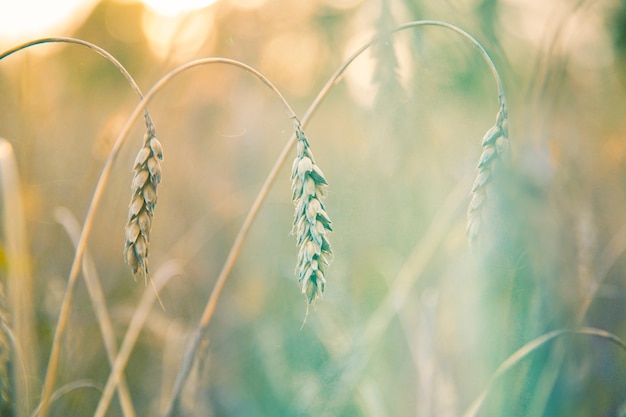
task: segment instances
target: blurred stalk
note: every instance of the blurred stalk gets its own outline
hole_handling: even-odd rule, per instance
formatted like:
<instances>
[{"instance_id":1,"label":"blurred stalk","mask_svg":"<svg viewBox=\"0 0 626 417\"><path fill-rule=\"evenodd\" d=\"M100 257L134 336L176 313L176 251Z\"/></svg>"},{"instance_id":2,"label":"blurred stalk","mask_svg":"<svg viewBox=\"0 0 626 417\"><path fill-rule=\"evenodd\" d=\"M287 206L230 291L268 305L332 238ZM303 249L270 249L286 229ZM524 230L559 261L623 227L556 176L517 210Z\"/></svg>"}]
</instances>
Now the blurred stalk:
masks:
<instances>
[{"instance_id":1,"label":"blurred stalk","mask_svg":"<svg viewBox=\"0 0 626 417\"><path fill-rule=\"evenodd\" d=\"M15 416L26 416L31 408L34 386L30 386L28 381L33 379L39 369L38 362L34 304L33 295L34 287L27 241L26 226L17 166L11 143L0 137L0 182L3 219L3 226L5 234L7 276L6 276L8 319L11 324L16 345L20 349L23 372L18 372L17 359L16 354L12 355L11 361L13 362L11 379L13 382L14 406Z\"/></svg>"},{"instance_id":2,"label":"blurred stalk","mask_svg":"<svg viewBox=\"0 0 626 417\"><path fill-rule=\"evenodd\" d=\"M155 291L145 290L141 299L134 313L117 355L114 359L111 372L108 378L94 415L96 417L104 417L106 413L111 400L117 387L122 380L124 370L132 353L141 331L154 303L157 299L158 292L173 276L181 274L182 270L176 260L170 260L163 264L155 273L153 278Z\"/></svg>"},{"instance_id":3,"label":"blurred stalk","mask_svg":"<svg viewBox=\"0 0 626 417\"><path fill-rule=\"evenodd\" d=\"M118 353L114 330L108 311L104 294L94 262L88 250L85 250L83 262L83 275L91 302L93 306L95 315L101 332L105 348L110 365L113 366L115 358ZM68 209L64 207L56 208L55 216L56 220L62 225L69 236L74 246L77 246L80 234L80 226L77 220ZM123 415L126 417L135 417L136 415L126 380L122 374L118 387L118 393Z\"/></svg>"},{"instance_id":4,"label":"blurred stalk","mask_svg":"<svg viewBox=\"0 0 626 417\"><path fill-rule=\"evenodd\" d=\"M626 224L624 224L612 238L600 255L594 277L588 284L588 289L582 300L575 319L575 326L581 326L584 322L590 307L604 281L608 275L610 270L626 250ZM544 369L537 384L538 388L535 392L530 410L530 416L541 416L545 414L549 400L552 395L565 360L566 350L566 346L562 341L558 341L553 347Z\"/></svg>"},{"instance_id":5,"label":"blurred stalk","mask_svg":"<svg viewBox=\"0 0 626 417\"><path fill-rule=\"evenodd\" d=\"M359 333L359 336L346 351L346 356L337 360L345 364L334 377L324 378L328 380L337 380L332 397L325 398L324 409L320 414L324 417L336 414L345 407L345 401L350 398L350 394L358 384L367 365L376 342L382 337L392 320L400 312L404 305L408 301L414 287L438 249L450 232L452 224L466 198L469 184L464 181L459 183L449 194L438 210L428 229L415 245L412 251L405 261L382 301L371 315Z\"/></svg>"},{"instance_id":6,"label":"blurred stalk","mask_svg":"<svg viewBox=\"0 0 626 417\"><path fill-rule=\"evenodd\" d=\"M220 57L209 57L188 62L173 69L156 82L135 108L116 139L104 165L87 212L71 268L65 295L61 310L50 357L49 368L54 366L54 370L48 372L42 396L40 417L45 417L48 411L47 403L51 395L54 377L58 366L60 342L68 320L73 291L80 269L81 262L86 250L87 241L92 229L96 212L111 174L114 163L125 141L132 126L153 97L176 76L194 67L213 64L223 64L239 68L251 74L272 90L286 110L290 118L296 118L295 114L289 104L275 86L257 70L239 61ZM123 344L121 348L104 392L96 411L96 416L104 416L120 376L126 364L124 356L129 356L134 342L129 345ZM198 334L202 335L214 311L217 301L225 283L228 273L218 279L211 297L206 307L200 324L197 330ZM232 268L256 213L242 227L243 232L238 237L226 263ZM189 372L202 338L202 336L194 341L190 349L190 354L186 358L180 375L185 375L176 382L176 387L181 386ZM147 118L146 122L151 124L151 120ZM260 206L260 202L256 208L257 213ZM178 400L178 394L172 397ZM156 290L153 295L157 295Z\"/></svg>"},{"instance_id":7,"label":"blurred stalk","mask_svg":"<svg viewBox=\"0 0 626 417\"><path fill-rule=\"evenodd\" d=\"M226 282L234 266L252 224L290 152L296 141L296 136L294 133L287 142L273 166L250 209L237 235L211 293L195 333L184 357L180 372L174 386L173 393L164 416L171 417L175 414L183 385L193 366L199 347L206 336L206 332L215 311L217 304ZM346 70L356 58L373 45L385 39L396 33L421 26L435 26L450 30L462 36L478 49L493 75L497 85L498 101L502 109L506 107L503 83L495 65L481 43L468 33L457 26L446 22L434 20L422 20L405 23L387 32L376 35L350 55L330 77L320 91L301 120L300 125L304 128L321 103L332 89L340 80ZM292 117L296 117L286 101L274 86L259 73L253 73L277 94ZM366 330L374 333L378 330L378 326L385 326L384 319L380 321L370 322ZM224 63L234 64L250 71L250 67L237 61L223 59ZM154 88L163 84L170 73L160 80ZM194 61L185 65L193 66Z\"/></svg>"},{"instance_id":8,"label":"blurred stalk","mask_svg":"<svg viewBox=\"0 0 626 417\"><path fill-rule=\"evenodd\" d=\"M614 334L600 329L589 327L582 327L575 329L559 329L544 334L532 340L517 350L504 361L500 365L492 375L486 386L479 395L468 408L462 417L475 417L478 413L485 399L498 379L525 358L548 343L556 339L566 335L583 335L600 338L616 345L626 353L626 343Z\"/></svg>"}]
</instances>

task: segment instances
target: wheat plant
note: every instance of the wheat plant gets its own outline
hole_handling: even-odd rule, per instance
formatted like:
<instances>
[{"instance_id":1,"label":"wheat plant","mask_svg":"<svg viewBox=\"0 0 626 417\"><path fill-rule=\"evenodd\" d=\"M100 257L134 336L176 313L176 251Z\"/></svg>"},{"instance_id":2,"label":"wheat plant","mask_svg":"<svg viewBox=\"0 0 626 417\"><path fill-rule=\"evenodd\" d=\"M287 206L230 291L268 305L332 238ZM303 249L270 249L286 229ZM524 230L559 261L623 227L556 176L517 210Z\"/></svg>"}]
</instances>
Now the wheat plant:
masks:
<instances>
[{"instance_id":1,"label":"wheat plant","mask_svg":"<svg viewBox=\"0 0 626 417\"><path fill-rule=\"evenodd\" d=\"M410 407L394 404L396 387L414 383L419 391L417 397L423 399L447 397L450 402L457 401L455 413L440 413L442 417L453 415L474 417L486 409L487 402L494 397L501 381L524 368L521 364L537 357L554 342L565 340L573 344L584 338L600 344L602 349L617 345L620 354L626 350L626 345L618 335L596 323L586 323L590 302L599 294L602 282L619 257L621 246L612 247L606 269L590 291L585 294L585 302L570 325L559 323L554 327L529 336L526 332L518 338L524 342L497 359L499 366L482 370L485 374L473 373L482 363L467 363L471 353L464 352L468 345L460 341L465 337L474 341L474 347L482 342L479 331L466 324L476 318L464 310L476 299L474 291L486 284L477 282L464 288L469 294L459 294L455 279L460 275L468 281L475 277L468 273L482 253L467 250L469 245L479 241L493 230L481 226L491 220L489 206L503 189L494 186L502 164L511 163L509 136L509 112L503 84L495 64L481 42L457 25L437 20L420 20L409 22L379 33L357 47L327 80L302 117L298 117L283 93L259 70L239 60L219 57L198 58L182 63L159 78L144 94L125 67L107 51L89 42L71 38L45 38L24 44L0 54L0 62L7 57L36 45L55 43L63 43L83 46L105 58L121 72L139 99L111 146L102 167L82 223L76 220L70 210L63 208L55 210L55 220L63 226L73 244L73 258L55 316L55 324L50 330L49 352L44 341L37 351L32 351L36 306L31 297L36 292L30 285L30 271L10 269L30 264L19 260L28 258L25 241L13 246L16 237L24 234L23 225L15 226L25 210L19 206L19 189L14 178L7 183L7 167L14 168L9 143L0 139L0 169L2 192L1 210L5 221L2 229L7 261L0 257L0 266L7 265L7 278L0 281L0 412L13 417L20 417L31 414L44 417L55 414L55 406L74 392L86 388L97 393L93 411L90 404L78 412L99 417L116 414L114 399L117 395L120 412L126 417L157 414L169 417L203 412L186 408L185 400L192 395L188 391L199 390L195 394L210 402L223 394L219 386L220 381L239 379L238 371L245 372L246 377L260 371L263 384L258 384L259 379L251 376L252 383L237 391L234 402L255 396L257 392L272 392L272 401L252 409L220 410L216 404L214 415L249 414L262 414L269 409L275 414L330 416L359 415L403 415L397 410L406 410ZM342 166L330 173L333 179L333 188L341 191L327 196L328 181L311 149L315 147L324 170L333 170L335 161L348 164L339 151L345 151L351 157L359 154L354 150L360 145L355 141L312 142L305 132L314 115L357 60L375 45L380 48L374 74L380 89L392 84L393 89L385 99L385 103L392 103L404 88L397 78L401 66L394 53L394 38L396 34L423 27L443 28L443 34L455 33L463 42L468 42L487 65L495 80L498 104L495 124L483 135L480 149L477 142L471 149L477 153L482 148L473 185L468 180L475 174L466 175L465 167L459 167L454 154L455 146L446 146L446 152L424 156L407 155L416 158L416 172L423 174L419 169L426 159L447 158L448 167L454 164L454 186L440 193L447 197L430 211L424 208L427 204L414 208L418 220L406 226L406 230L388 231L384 216L374 217L375 210L362 214L359 199L369 184L355 187L348 178L375 174L359 172L351 173ZM189 147L194 153L213 146L213 142L220 140L235 148L249 146L254 157L247 160L245 152L233 152L248 166L252 158L268 174L264 177L251 175L246 187L256 187L254 180L263 181L243 216L232 215L226 236L208 252L203 253L211 267L217 262L217 269L211 271L186 269L194 255L205 249L195 240L192 250L182 251L185 256L179 259L162 247L170 244L152 234L158 187L159 191L159 209L184 205L202 195L200 181L192 181L195 188L192 196L181 191L184 200L168 201L166 197L175 193L176 184L167 183L161 184L163 155L163 147L157 138L155 125L147 108L166 88L195 69L210 69L221 65L225 73L233 69L241 70L268 89L270 97L280 103L293 127L285 130L286 141L268 173L259 146L245 142L250 137L281 136L270 128L271 122L263 115L250 134L245 126L242 133L232 135L212 126L209 117L201 130L208 133L208 143L193 142ZM110 266L106 274L98 272L100 254L96 246L106 246L108 242L95 241L100 216L104 217L105 190L113 188L117 159L142 113L145 119L145 132L132 166L130 203L127 208L126 223L122 222L114 229L124 236L123 258L130 268L124 268L122 273ZM67 356L82 348L79 335L85 328L87 307L74 294L85 294L101 336L103 346L95 346L94 350L103 349L102 358L108 366L93 375L86 369L73 370ZM307 316L311 305L319 306L313 324L294 328L300 333L291 334L274 318L292 309L292 300L276 302L281 296L273 288L283 288L279 281L287 269L295 292L301 292L304 296ZM177 352L175 362L180 364L174 377L160 381L153 377L162 371L157 359L163 350L155 341L167 340L168 326L176 327L176 332L187 336L185 351ZM207 358L234 342L248 347L247 356L224 376L218 370L229 365L211 363ZM290 228L295 238L297 250L295 255L287 250L270 251L266 246L260 251L245 249L246 243L252 245L257 239L278 241ZM435 282L444 282L456 291L455 298L441 296L442 304L421 305L426 296L421 296ZM374 363L375 358L385 357L392 361L399 351L414 360L401 363L402 369L393 368L393 385L377 375L385 375L388 370L378 369L379 362ZM186 112L180 112L176 122L188 119L204 120L204 112L211 113L216 109L210 106L190 105ZM544 373L548 382L537 389L555 387L559 369L566 359L558 357ZM207 86L196 79L193 89L176 88L176 93L185 92L196 99L213 93L199 89ZM382 1L380 26L392 27L393 13L390 2ZM128 292L140 291L139 296L125 294L132 301L116 302L116 309L110 313L106 302L119 296L119 287ZM441 322L449 326L443 331L435 326L440 323L427 322L422 316L426 310L441 315ZM236 320L246 322L242 317L251 317L250 322L232 331L244 334L240 339L229 338L228 329ZM192 386L191 379L194 374L209 374L211 380L206 387ZM346 130L365 131L367 127L350 125L355 121L348 116L336 123ZM535 267L521 254L511 268L511 276L519 269ZM457 381L448 385L448 391L439 391L445 371L456 375ZM407 245L398 249L376 233L382 230ZM120 279L124 284L117 288L117 275L125 278L131 274L135 281L145 281L143 286L131 287L133 281ZM411 184L412 178L407 174L407 187L400 192L419 192L421 183ZM414 341L415 314L419 315L421 328L426 327L428 331L418 332L420 340ZM246 110L244 104L232 104L238 96L234 95L226 100L234 109L233 113ZM281 181L291 183L291 194L283 187L270 194L274 184ZM185 223L164 215L158 226ZM233 78L214 88L221 92L226 91L238 79ZM370 248L367 242L369 230L362 230L378 222ZM498 276L500 285L510 277L499 269L488 272ZM37 358L42 352L49 357L44 369L40 371ZM240 185L235 181L224 180L221 186L227 191ZM139 380L141 365L150 367L149 378ZM401 114L389 109L394 120L408 123ZM235 281L227 298L223 293L229 279ZM84 276L86 293L77 284L79 274ZM271 194L272 210L261 211ZM335 225L342 225L333 234L333 248L329 241L329 235ZM245 102L263 114L270 109ZM407 381L406 376L413 370L419 381ZM452 300L469 303L458 307L444 302ZM160 123L159 137L168 146L168 134L162 134ZM285 218L285 205L294 211L293 217ZM266 220L271 226L257 225L258 229L252 227L260 219ZM388 117L374 108L373 119ZM189 299L177 299L186 286ZM507 337L494 330L487 338ZM222 308L230 314L221 314L217 304L225 298ZM446 354L461 359L446 364ZM333 214L338 206L332 223L327 212L327 203ZM211 155L229 161L225 152ZM188 278L195 273L202 276L192 283ZM381 67L389 63L391 71L381 73ZM285 166L295 152L290 172ZM271 252L272 262L259 261L260 256L267 258ZM143 331L149 341L142 345L140 337ZM240 317L228 317L238 309L242 310ZM77 374L84 376L68 382L66 378ZM411 130L411 136L427 136L427 129L416 135ZM352 277L365 276L364 283L356 279L350 284ZM237 193L233 200L249 202ZM168 147L168 164L171 150L176 155L175 146ZM116 197L111 197L110 207L118 204ZM322 117L338 118L332 111ZM48 283L38 281L46 293ZM437 291L433 291L431 299L439 300ZM419 409L434 412L429 415L439 415L426 406ZM468 386L463 386L464 378L472 379ZM492 257L509 255L503 250ZM162 302L160 310L154 306L156 300ZM290 271L295 260L295 279ZM470 196L469 208L462 210L466 206L468 192ZM232 124L237 125L241 120L233 117ZM222 319L211 328L215 317ZM416 58L414 66L425 64ZM332 272L328 266L332 258L334 262ZM325 286L332 273L332 285ZM91 361L98 362L98 356L94 353ZM268 50L280 44L269 43ZM382 276L391 278L386 283L381 280ZM383 213L393 213L393 206ZM426 177L424 184L435 180ZM250 285L249 293L241 289ZM20 361L27 363L22 371ZM473 127L476 121L465 122ZM396 190L389 184L389 193ZM518 118L517 112L513 112L511 117ZM40 397L32 394L41 390ZM466 212L467 218L462 218L462 211ZM381 374L369 372L374 368ZM214 201L202 202L211 206ZM184 207L176 207L185 214ZM159 264L159 257L167 259ZM146 288L149 280L153 288ZM449 335L455 331L466 333ZM444 346L438 345L440 336ZM151 256L149 269L148 259L149 251ZM374 202L382 206L387 202ZM286 314L297 318L299 314ZM434 351L439 346L443 352ZM369 169L373 165L364 162ZM343 227L350 223L353 228ZM463 316L459 319L453 313ZM371 196L376 197L376 189Z\"/></svg>"}]
</instances>

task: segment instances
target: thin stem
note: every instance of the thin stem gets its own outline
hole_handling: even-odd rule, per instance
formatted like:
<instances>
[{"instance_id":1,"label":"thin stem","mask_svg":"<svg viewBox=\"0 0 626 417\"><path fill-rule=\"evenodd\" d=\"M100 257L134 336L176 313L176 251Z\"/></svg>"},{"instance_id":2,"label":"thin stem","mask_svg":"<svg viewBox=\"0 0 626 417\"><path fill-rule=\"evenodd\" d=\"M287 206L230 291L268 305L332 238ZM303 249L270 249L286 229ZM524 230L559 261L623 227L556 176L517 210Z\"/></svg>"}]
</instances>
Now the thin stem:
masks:
<instances>
[{"instance_id":1,"label":"thin stem","mask_svg":"<svg viewBox=\"0 0 626 417\"><path fill-rule=\"evenodd\" d=\"M346 398L350 398L351 393L362 378L377 340L379 340L388 327L394 317L402 310L404 305L411 299L412 290L423 275L437 251L450 233L451 226L465 197L468 185L464 180L457 184L437 210L428 227L405 260L391 284L385 296L360 330L351 345L335 363L341 363L345 365L335 374L333 370L334 365L328 368L324 380L336 380L332 398L325 399L323 410L317 414L323 417L339 415L345 406L344 402ZM305 408L310 407L307 403L299 405Z\"/></svg>"},{"instance_id":2,"label":"thin stem","mask_svg":"<svg viewBox=\"0 0 626 417\"><path fill-rule=\"evenodd\" d=\"M345 60L342 64L330 78L318 95L302 119L302 123L303 127L317 109L320 103L326 96L333 86L339 82L343 74L352 62L366 50L375 44L386 39L391 35L406 30L421 26L435 26L445 28L454 31L469 40L480 52L493 75L497 85L499 103L502 103L505 99L503 83L495 65L492 59L479 41L467 32L455 25L443 21L433 20L418 20L403 24L389 31L378 34L371 38L371 40L364 44Z\"/></svg>"},{"instance_id":3,"label":"thin stem","mask_svg":"<svg viewBox=\"0 0 626 417\"><path fill-rule=\"evenodd\" d=\"M59 360L61 341L69 316L73 294L73 290L79 270L86 242L83 236L88 236L93 216L89 217L89 212L85 225L87 232L84 227L81 236L82 248L77 247L68 282L62 303L52 345L41 397L39 416L44 417L48 415L50 398L52 394ZM61 37L44 38L25 43L0 54L0 60L33 46L50 43L64 43L80 45L94 51L112 63L122 74L139 97L143 100L143 94L131 75L119 61L104 49L92 43L80 39ZM143 109L146 124L150 130L155 128L148 112L144 105ZM107 162L112 166L112 159L109 155Z\"/></svg>"},{"instance_id":4,"label":"thin stem","mask_svg":"<svg viewBox=\"0 0 626 417\"><path fill-rule=\"evenodd\" d=\"M215 311L220 295L237 259L250 228L258 213L288 155L296 141L296 137L293 133L276 161L251 207L237 235L209 298L185 356L173 388L172 396L165 414L166 417L172 417L176 409L184 383L192 368L198 349ZM476 46L489 66L497 84L499 102L501 106L506 104L504 93L503 83L493 61L482 45L473 36L456 26L446 22L434 20L420 20L406 23L395 28L390 31L376 35L371 40L364 44L342 63L320 91L301 120L301 126L304 128L331 90L340 80L342 76L352 62L366 50L375 44L398 32L420 26L436 26L449 29L463 36Z\"/></svg>"},{"instance_id":5,"label":"thin stem","mask_svg":"<svg viewBox=\"0 0 626 417\"><path fill-rule=\"evenodd\" d=\"M40 417L46 417L48 410L48 405L59 361L61 341L68 322L73 292L87 244L87 241L92 229L96 212L111 174L114 162L133 125L150 100L170 81L177 75L191 68L203 65L216 64L225 64L240 68L250 73L260 80L276 94L287 111L290 118L296 118L295 114L283 96L273 84L259 72L253 68L238 61L225 58L213 57L191 61L172 70L159 80L145 95L143 100L137 105L116 139L104 165L87 212L71 268L64 298L62 303L58 322L56 328L41 400ZM107 403L103 408L109 407Z\"/></svg>"},{"instance_id":6,"label":"thin stem","mask_svg":"<svg viewBox=\"0 0 626 417\"><path fill-rule=\"evenodd\" d=\"M129 84L139 97L139 98L143 99L143 93L133 78L123 65L112 55L104 49L90 42L80 39L68 37L51 37L47 38L43 38L27 42L10 49L1 54L0 55L0 60L1 60L13 54L33 46L38 45L52 43L63 43L74 44L85 47L96 52L114 65L126 79ZM152 126L152 120L146 107L144 113L147 126Z\"/></svg>"},{"instance_id":7,"label":"thin stem","mask_svg":"<svg viewBox=\"0 0 626 417\"><path fill-rule=\"evenodd\" d=\"M144 291L141 299L133 314L131 321L125 334L119 352L115 358L113 365L95 412L93 417L104 417L115 391L116 387L122 380L123 372L133 350L140 333L152 307L157 298L158 291L175 275L179 275L182 271L177 261L171 260L161 266L155 274L153 282L155 291Z\"/></svg>"},{"instance_id":8,"label":"thin stem","mask_svg":"<svg viewBox=\"0 0 626 417\"><path fill-rule=\"evenodd\" d=\"M118 353L114 329L106 304L105 297L96 268L94 261L88 250L86 250L83 262L83 276L94 311L102 336L109 363L113 367L115 359ZM80 225L78 221L70 211L64 207L56 208L55 216L58 223L62 225L75 247L78 243L80 231ZM126 380L122 375L117 389L122 412L125 417L136 417L136 413L132 401L130 393Z\"/></svg>"}]
</instances>

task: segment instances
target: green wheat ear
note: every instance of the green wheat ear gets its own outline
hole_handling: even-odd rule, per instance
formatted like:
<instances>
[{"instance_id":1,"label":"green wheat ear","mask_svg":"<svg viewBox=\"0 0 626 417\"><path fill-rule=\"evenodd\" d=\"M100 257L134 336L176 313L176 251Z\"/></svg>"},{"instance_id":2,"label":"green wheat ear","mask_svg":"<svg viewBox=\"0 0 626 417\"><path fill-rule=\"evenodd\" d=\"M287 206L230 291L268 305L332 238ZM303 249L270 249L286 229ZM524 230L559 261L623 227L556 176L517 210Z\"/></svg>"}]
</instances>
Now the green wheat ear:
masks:
<instances>
[{"instance_id":1,"label":"green wheat ear","mask_svg":"<svg viewBox=\"0 0 626 417\"><path fill-rule=\"evenodd\" d=\"M472 197L467 212L468 221L467 226L467 232L471 243L476 242L478 236L484 210L484 205L487 199L489 184L493 178L494 172L497 168L497 164L508 151L510 147L509 141L508 120L508 114L506 102L502 96L501 99L500 108L496 118L495 125L490 128L484 136L482 142L483 150L477 166L478 173L472 188L471 193Z\"/></svg>"},{"instance_id":2,"label":"green wheat ear","mask_svg":"<svg viewBox=\"0 0 626 417\"><path fill-rule=\"evenodd\" d=\"M297 154L293 164L291 177L292 181L292 198L295 205L295 212L292 233L296 235L296 240L298 248L297 266L295 271L303 294L305 294L308 304L314 303L324 293L326 270L332 256L332 249L327 237L327 232L332 231L331 222L325 209L323 202L325 198L325 188L328 184L322 171L316 164L307 138L300 124L296 122Z\"/></svg>"}]
</instances>

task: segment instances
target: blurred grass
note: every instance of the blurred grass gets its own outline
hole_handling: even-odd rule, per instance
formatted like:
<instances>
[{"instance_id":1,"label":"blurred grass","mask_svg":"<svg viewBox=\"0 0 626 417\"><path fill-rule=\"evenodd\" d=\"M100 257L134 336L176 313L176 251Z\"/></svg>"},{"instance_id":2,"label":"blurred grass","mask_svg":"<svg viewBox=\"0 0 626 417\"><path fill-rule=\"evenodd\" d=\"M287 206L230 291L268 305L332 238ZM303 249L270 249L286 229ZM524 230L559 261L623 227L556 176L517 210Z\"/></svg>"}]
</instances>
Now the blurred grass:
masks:
<instances>
[{"instance_id":1,"label":"blurred grass","mask_svg":"<svg viewBox=\"0 0 626 417\"><path fill-rule=\"evenodd\" d=\"M426 234L450 193L460 183L471 183L480 152L480 138L495 120L497 93L488 69L473 48L446 31L426 27L397 36L357 60L306 128L312 149L329 182L327 210L333 221L334 260L329 269L327 292L300 330L306 309L293 274L296 259L288 167L284 169L256 221L218 307L200 369L189 384L182 404L187 415L457 416L463 413L502 361L527 342L547 332L575 325L584 299L592 293L594 299L581 323L624 336L624 247L610 247L623 236L626 176L624 1L542 6L557 17L527 32L538 4L508 1L448 2L357 2L343 10L325 2L267 1L256 9L244 11L223 0L211 6L212 31L200 48L187 56L172 54L166 60L152 54L140 25L144 10L138 5L103 0L74 35L96 43L120 59L145 90L170 68L188 59L217 55L239 59L263 71L285 94L298 114L303 113L327 78L351 51L352 38L419 17L449 20L474 34L491 54L504 79L509 106L513 159L511 169L497 183L491 221L477 250L468 249L462 208L453 213L450 226L387 328L378 337L355 349L414 248L436 244ZM184 275L174 278L161 292L166 311L153 311L130 360L127 378L138 413L156 414L173 381L171 370L183 355L182 340L193 329L244 215L290 133L292 125L275 99L251 79L227 68L196 69L171 83L149 106L166 154L151 242L151 264L154 268L172 258L187 260ZM0 136L12 138L20 171L34 276L40 362L46 362L65 279L74 252L52 213L63 205L82 220L106 153L137 100L119 73L90 52L61 46L45 57L27 52L0 62ZM625 356L603 340L578 337L543 347L506 375L485 401L482 415L533 416L621 415L626 398ZM144 288L133 281L121 257L132 164L143 133L138 125L119 159L89 243L120 341ZM77 287L70 329L62 355L60 385L86 379L103 385L110 371L85 287ZM84 415L93 412L99 396L93 390L65 395L53 405L52 415ZM110 416L120 412L115 400ZM31 378L41 380L43 368Z\"/></svg>"}]
</instances>

